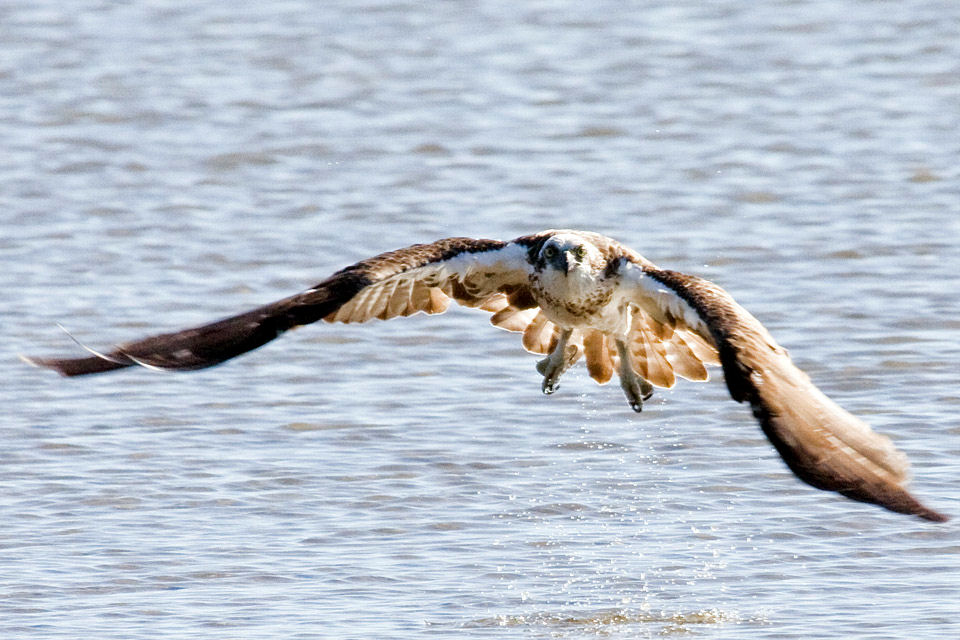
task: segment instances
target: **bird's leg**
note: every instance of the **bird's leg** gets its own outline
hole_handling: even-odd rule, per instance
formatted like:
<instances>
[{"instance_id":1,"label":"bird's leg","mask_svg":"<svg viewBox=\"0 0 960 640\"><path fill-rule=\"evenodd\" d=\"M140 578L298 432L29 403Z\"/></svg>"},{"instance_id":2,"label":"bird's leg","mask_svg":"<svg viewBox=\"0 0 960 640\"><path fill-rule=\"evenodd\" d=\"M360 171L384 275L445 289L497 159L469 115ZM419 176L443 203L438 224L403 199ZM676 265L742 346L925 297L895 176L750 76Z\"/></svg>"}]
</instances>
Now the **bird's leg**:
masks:
<instances>
[{"instance_id":1,"label":"bird's leg","mask_svg":"<svg viewBox=\"0 0 960 640\"><path fill-rule=\"evenodd\" d=\"M643 403L653 395L653 387L648 381L637 375L632 365L632 357L626 343L620 339L616 339L615 342L619 357L619 373L620 383L626 395L631 408L636 412L641 412Z\"/></svg>"},{"instance_id":2,"label":"bird's leg","mask_svg":"<svg viewBox=\"0 0 960 640\"><path fill-rule=\"evenodd\" d=\"M559 386L559 378L578 358L580 354L580 346L576 344L569 344L569 340L572 334L573 329L563 329L560 334L557 345L549 355L537 363L537 369L544 377L542 388L543 394L551 394L556 391Z\"/></svg>"}]
</instances>

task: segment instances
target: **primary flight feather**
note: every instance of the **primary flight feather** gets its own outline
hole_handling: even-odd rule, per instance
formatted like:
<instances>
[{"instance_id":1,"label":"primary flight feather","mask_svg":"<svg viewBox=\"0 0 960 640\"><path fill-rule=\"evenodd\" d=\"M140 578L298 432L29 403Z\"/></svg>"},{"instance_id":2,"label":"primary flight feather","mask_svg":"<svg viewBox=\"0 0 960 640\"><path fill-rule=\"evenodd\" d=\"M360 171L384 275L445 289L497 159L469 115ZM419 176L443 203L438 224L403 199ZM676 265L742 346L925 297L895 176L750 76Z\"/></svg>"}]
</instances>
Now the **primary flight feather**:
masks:
<instances>
[{"instance_id":1,"label":"primary flight feather","mask_svg":"<svg viewBox=\"0 0 960 640\"><path fill-rule=\"evenodd\" d=\"M793 363L764 327L719 286L697 277L661 269L622 244L599 234L570 230L550 230L509 241L450 238L385 253L351 265L304 292L210 324L122 344L108 352L80 358L25 358L29 363L70 376L98 373L137 365L162 370L193 370L215 365L267 343L292 328L321 320L347 323L445 311L450 301L491 312L493 325L521 333L524 349L547 356L538 363L544 393L554 393L562 373L583 356L590 376L602 385L616 372L630 406L638 412L655 387L672 387L677 377L705 381L708 365L721 365L729 392L736 401L749 403L764 432L789 467L802 480L815 487L940 523L948 518L922 504L906 490L909 462L886 438L827 398Z\"/></svg>"}]
</instances>

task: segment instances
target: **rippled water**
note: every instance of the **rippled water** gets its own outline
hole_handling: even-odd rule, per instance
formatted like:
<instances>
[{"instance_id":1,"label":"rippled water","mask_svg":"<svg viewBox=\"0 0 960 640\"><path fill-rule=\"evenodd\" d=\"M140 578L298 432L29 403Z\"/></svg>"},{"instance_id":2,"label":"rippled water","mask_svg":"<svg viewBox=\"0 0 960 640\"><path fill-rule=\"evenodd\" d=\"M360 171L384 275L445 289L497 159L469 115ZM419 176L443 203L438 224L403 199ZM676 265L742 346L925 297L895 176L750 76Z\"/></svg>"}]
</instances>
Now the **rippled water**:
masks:
<instances>
[{"instance_id":1,"label":"rippled water","mask_svg":"<svg viewBox=\"0 0 960 640\"><path fill-rule=\"evenodd\" d=\"M893 438L913 459L916 494L960 519L957 365L960 328L960 9L953 1L706 3L403 2L237 3L12 1L0 5L0 316L5 364L0 481L0 634L6 638L354 638L463 637L954 638L960 635L960 535L956 521L939 527L813 490L790 477L743 407L729 401L721 380L660 392L641 416L631 413L615 384L598 388L577 368L554 397L541 396L533 357L471 310L358 327L312 326L226 366L182 376L136 372L66 381L15 361L16 353L77 352L56 322L95 346L216 318L305 288L334 270L372 253L449 235L508 238L550 227L588 228L615 236L663 266L694 272L720 282L763 321L824 390Z\"/></svg>"}]
</instances>

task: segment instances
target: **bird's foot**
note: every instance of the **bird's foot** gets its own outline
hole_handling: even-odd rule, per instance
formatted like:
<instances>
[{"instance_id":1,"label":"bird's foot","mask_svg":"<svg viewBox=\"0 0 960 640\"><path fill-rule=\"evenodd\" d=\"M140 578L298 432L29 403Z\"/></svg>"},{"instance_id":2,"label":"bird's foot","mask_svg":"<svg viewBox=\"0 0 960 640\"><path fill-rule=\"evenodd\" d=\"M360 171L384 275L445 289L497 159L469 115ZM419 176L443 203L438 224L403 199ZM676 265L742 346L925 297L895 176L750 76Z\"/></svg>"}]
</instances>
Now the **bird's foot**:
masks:
<instances>
[{"instance_id":1,"label":"bird's foot","mask_svg":"<svg viewBox=\"0 0 960 640\"><path fill-rule=\"evenodd\" d=\"M626 342L620 338L615 341L619 357L619 371L620 383L626 395L631 408L638 413L642 411L643 402L651 397L653 393L653 385L635 372L632 362L632 356Z\"/></svg>"},{"instance_id":2,"label":"bird's foot","mask_svg":"<svg viewBox=\"0 0 960 640\"><path fill-rule=\"evenodd\" d=\"M638 376L635 375L631 376L621 376L620 383L627 397L628 402L632 410L638 413L642 411L643 402L652 397L654 389L652 385L646 380Z\"/></svg>"},{"instance_id":3,"label":"bird's foot","mask_svg":"<svg viewBox=\"0 0 960 640\"><path fill-rule=\"evenodd\" d=\"M542 392L548 395L554 393L559 387L560 376L581 356L581 346L574 344L567 344L562 348L557 348L548 356L537 363L536 367L538 372L544 377L542 385Z\"/></svg>"}]
</instances>

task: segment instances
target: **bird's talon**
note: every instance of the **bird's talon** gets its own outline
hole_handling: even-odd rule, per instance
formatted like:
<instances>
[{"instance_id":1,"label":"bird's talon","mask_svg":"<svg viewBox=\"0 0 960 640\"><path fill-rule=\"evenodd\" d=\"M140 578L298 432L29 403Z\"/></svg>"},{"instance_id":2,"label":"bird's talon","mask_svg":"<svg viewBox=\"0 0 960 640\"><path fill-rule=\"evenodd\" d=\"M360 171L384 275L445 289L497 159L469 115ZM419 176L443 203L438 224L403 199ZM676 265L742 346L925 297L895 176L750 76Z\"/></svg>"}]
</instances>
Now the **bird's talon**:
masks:
<instances>
[{"instance_id":1,"label":"bird's talon","mask_svg":"<svg viewBox=\"0 0 960 640\"><path fill-rule=\"evenodd\" d=\"M537 362L536 369L544 378L542 385L542 392L548 395L554 393L559 387L559 380L561 376L581 355L581 346L567 343L573 330L565 330L561 335L557 346L547 357Z\"/></svg>"},{"instance_id":2,"label":"bird's talon","mask_svg":"<svg viewBox=\"0 0 960 640\"><path fill-rule=\"evenodd\" d=\"M633 411L638 413L642 411L643 402L651 397L653 389L649 382L641 378L625 379L621 378L621 385L624 392L627 397L628 403Z\"/></svg>"},{"instance_id":3,"label":"bird's talon","mask_svg":"<svg viewBox=\"0 0 960 640\"><path fill-rule=\"evenodd\" d=\"M653 395L654 391L654 387L645 379L641 379L640 386L640 391L642 395L642 400L645 401L649 400Z\"/></svg>"}]
</instances>

